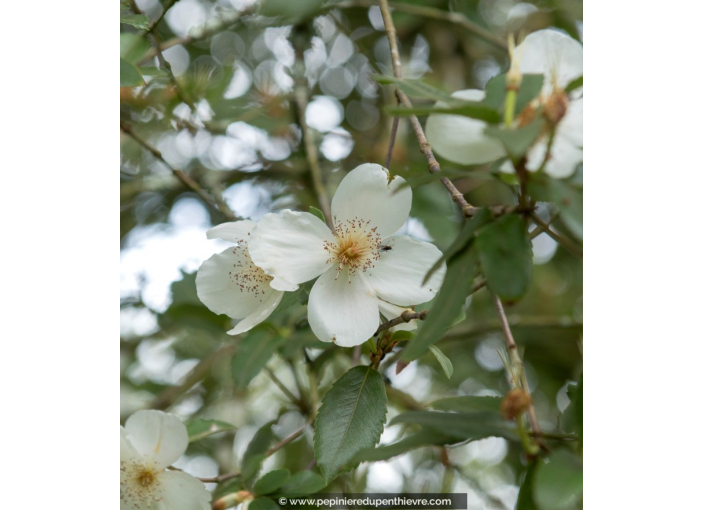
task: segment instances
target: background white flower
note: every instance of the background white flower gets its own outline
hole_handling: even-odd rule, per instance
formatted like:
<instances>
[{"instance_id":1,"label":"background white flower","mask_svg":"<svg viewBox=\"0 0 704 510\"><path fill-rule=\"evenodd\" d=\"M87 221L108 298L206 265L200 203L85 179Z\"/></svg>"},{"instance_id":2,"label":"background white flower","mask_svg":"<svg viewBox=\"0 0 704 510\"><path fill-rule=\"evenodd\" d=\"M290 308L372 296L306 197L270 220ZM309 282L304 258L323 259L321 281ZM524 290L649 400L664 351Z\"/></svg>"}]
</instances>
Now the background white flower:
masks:
<instances>
[{"instance_id":1,"label":"background white flower","mask_svg":"<svg viewBox=\"0 0 704 510\"><path fill-rule=\"evenodd\" d=\"M546 116L556 123L556 130L550 156L545 167L546 173L558 179L571 175L582 158L583 137L582 133L583 107L581 97L568 98L563 89L573 80L583 75L583 46L573 38L553 30L541 30L528 35L522 43L515 48L514 55L520 59L518 66L522 74L540 74L544 76L543 88L535 103L527 107L523 117L518 116L516 124L530 119L530 112L542 105ZM466 165L487 163L506 155L499 141L484 134L485 122L457 115L434 114L429 116L426 125L426 135L434 150L443 157L453 162ZM526 168L531 171L539 169L544 159L548 143L547 132L537 140L527 155ZM475 101L483 100L485 93L479 90L470 89L454 92L453 97ZM501 168L505 171L514 171L510 163ZM580 87L572 96L582 96Z\"/></svg>"},{"instance_id":2,"label":"background white flower","mask_svg":"<svg viewBox=\"0 0 704 510\"><path fill-rule=\"evenodd\" d=\"M188 444L188 434L182 422L175 415L153 410L146 410L137 412L128 418L124 428L120 426L120 510L209 510L211 497L204 484L189 474L179 471L168 471L164 469L177 461L184 453Z\"/></svg>"},{"instance_id":3,"label":"background white flower","mask_svg":"<svg viewBox=\"0 0 704 510\"><path fill-rule=\"evenodd\" d=\"M276 309L284 293L269 286L273 278L253 263L248 250L248 244L251 232L257 223L247 220L218 225L207 232L208 239L218 238L237 244L211 257L201 265L196 278L197 293L200 300L212 311L219 314L225 314L234 319L240 319L236 327L227 332L234 335L246 332L263 321Z\"/></svg>"},{"instance_id":4,"label":"background white flower","mask_svg":"<svg viewBox=\"0 0 704 510\"><path fill-rule=\"evenodd\" d=\"M275 275L270 286L282 290L295 290L299 284L319 277L312 288L308 304L308 321L315 335L322 341L331 341L346 347L360 344L372 336L378 327L380 309L386 318L398 317L394 305L403 307L428 301L434 297L444 278L445 266L436 272L425 285L420 285L427 272L442 254L434 245L405 236L392 236L406 221L411 209L412 191L398 175L389 181L389 171L377 164L363 164L352 171L343 179L332 201L333 232L313 214L285 210L280 214L266 214L253 230L249 247L252 260L268 274Z\"/></svg>"}]
</instances>

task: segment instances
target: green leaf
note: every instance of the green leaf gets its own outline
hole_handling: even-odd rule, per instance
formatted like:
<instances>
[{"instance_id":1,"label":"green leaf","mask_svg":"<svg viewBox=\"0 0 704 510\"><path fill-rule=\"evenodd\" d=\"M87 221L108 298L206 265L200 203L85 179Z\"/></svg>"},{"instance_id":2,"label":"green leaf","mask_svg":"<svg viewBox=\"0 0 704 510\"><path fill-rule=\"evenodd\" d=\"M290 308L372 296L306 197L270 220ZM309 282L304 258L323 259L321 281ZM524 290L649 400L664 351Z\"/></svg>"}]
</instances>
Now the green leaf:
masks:
<instances>
[{"instance_id":1,"label":"green leaf","mask_svg":"<svg viewBox=\"0 0 704 510\"><path fill-rule=\"evenodd\" d=\"M227 431L236 430L235 426L226 422L218 420L209 420L198 418L191 421L187 425L187 430L190 442L194 442L216 433Z\"/></svg>"},{"instance_id":2,"label":"green leaf","mask_svg":"<svg viewBox=\"0 0 704 510\"><path fill-rule=\"evenodd\" d=\"M381 436L385 421L387 401L383 379L379 373L370 366L358 366L351 369L335 382L324 398L316 420L314 439L314 449L315 457L326 481L330 481L343 472L351 468L350 462L359 451L377 444Z\"/></svg>"},{"instance_id":3,"label":"green leaf","mask_svg":"<svg viewBox=\"0 0 704 510\"><path fill-rule=\"evenodd\" d=\"M568 93L571 92L576 89L583 86L583 76L581 76L573 80L565 87L564 92Z\"/></svg>"},{"instance_id":4,"label":"green leaf","mask_svg":"<svg viewBox=\"0 0 704 510\"><path fill-rule=\"evenodd\" d=\"M457 413L450 413L431 411L409 411L398 415L390 422L389 426L401 423L417 424L443 434L447 434L460 440L474 440L493 436L515 438L515 434L502 421L498 414L491 412Z\"/></svg>"},{"instance_id":5,"label":"green leaf","mask_svg":"<svg viewBox=\"0 0 704 510\"><path fill-rule=\"evenodd\" d=\"M460 396L441 399L428 404L433 408L440 410L447 410L467 413L474 412L493 412L498 415L500 412L501 397L483 396L485 397L475 396Z\"/></svg>"},{"instance_id":6,"label":"green leaf","mask_svg":"<svg viewBox=\"0 0 704 510\"><path fill-rule=\"evenodd\" d=\"M415 333L408 331L404 330L400 330L393 333L391 337L391 341L394 342L406 341L411 340L415 337Z\"/></svg>"},{"instance_id":7,"label":"green leaf","mask_svg":"<svg viewBox=\"0 0 704 510\"><path fill-rule=\"evenodd\" d=\"M520 488L515 510L538 510L534 503L533 492L533 487L536 469L538 463L537 459L529 462L523 482Z\"/></svg>"},{"instance_id":8,"label":"green leaf","mask_svg":"<svg viewBox=\"0 0 704 510\"><path fill-rule=\"evenodd\" d=\"M301 472L294 474L282 488L279 492L282 494L305 494L303 495L313 494L323 489L326 485L325 481L322 476L312 471L301 471Z\"/></svg>"},{"instance_id":9,"label":"green leaf","mask_svg":"<svg viewBox=\"0 0 704 510\"><path fill-rule=\"evenodd\" d=\"M322 211L316 207L310 206L309 211L309 212L317 217L324 223L326 223L326 220L324 215Z\"/></svg>"},{"instance_id":10,"label":"green leaf","mask_svg":"<svg viewBox=\"0 0 704 510\"><path fill-rule=\"evenodd\" d=\"M236 386L240 389L245 389L251 381L261 370L276 351L286 340L280 336L273 334L266 326L261 326L250 331L248 335L240 341L238 348L232 359L231 368L232 376Z\"/></svg>"},{"instance_id":11,"label":"green leaf","mask_svg":"<svg viewBox=\"0 0 704 510\"><path fill-rule=\"evenodd\" d=\"M122 58L120 60L120 87L131 87L143 85L144 81L138 69L133 64Z\"/></svg>"},{"instance_id":12,"label":"green leaf","mask_svg":"<svg viewBox=\"0 0 704 510\"><path fill-rule=\"evenodd\" d=\"M460 441L456 438L441 433L432 429L423 428L418 432L392 444L373 448L364 449L355 456L355 463L365 462L384 461L418 448L426 446L453 444Z\"/></svg>"},{"instance_id":13,"label":"green leaf","mask_svg":"<svg viewBox=\"0 0 704 510\"><path fill-rule=\"evenodd\" d=\"M440 364L444 372L448 379L451 379L453 372L453 366L451 362L442 352L437 346L431 345L429 348L436 358Z\"/></svg>"},{"instance_id":14,"label":"green leaf","mask_svg":"<svg viewBox=\"0 0 704 510\"><path fill-rule=\"evenodd\" d=\"M411 97L422 99L427 99L444 102L448 106L461 106L465 101L460 99L454 98L449 94L441 90L431 86L419 80L405 79L401 79L384 75L373 75L372 78L380 84L388 85L392 84L396 86Z\"/></svg>"},{"instance_id":15,"label":"green leaf","mask_svg":"<svg viewBox=\"0 0 704 510\"><path fill-rule=\"evenodd\" d=\"M276 491L288 481L291 475L289 469L278 469L267 473L264 475L255 483L253 488L256 495L265 495L270 494Z\"/></svg>"},{"instance_id":16,"label":"green leaf","mask_svg":"<svg viewBox=\"0 0 704 510\"><path fill-rule=\"evenodd\" d=\"M142 14L135 14L125 11L120 11L120 23L129 25L140 30L148 30L149 21L146 15Z\"/></svg>"},{"instance_id":17,"label":"green leaf","mask_svg":"<svg viewBox=\"0 0 704 510\"><path fill-rule=\"evenodd\" d=\"M500 141L513 161L517 162L526 154L534 142L542 132L546 121L541 116L525 126L513 129L507 129L503 127L495 126L487 126L484 131L486 135L496 138Z\"/></svg>"},{"instance_id":18,"label":"green leaf","mask_svg":"<svg viewBox=\"0 0 704 510\"><path fill-rule=\"evenodd\" d=\"M516 97L516 114L521 113L530 102L538 96L542 89L544 78L543 74L523 74L521 84Z\"/></svg>"},{"instance_id":19,"label":"green leaf","mask_svg":"<svg viewBox=\"0 0 704 510\"><path fill-rule=\"evenodd\" d=\"M554 203L560 211L560 218L564 224L577 239L583 240L583 194L581 190L568 182L563 180L552 179L545 176L537 176L529 181L529 191L530 195L538 200L550 202Z\"/></svg>"},{"instance_id":20,"label":"green leaf","mask_svg":"<svg viewBox=\"0 0 704 510\"><path fill-rule=\"evenodd\" d=\"M262 462L266 457L266 452L274 439L274 435L271 428L277 421L271 421L260 428L255 435L248 446L242 459L242 466L241 473L242 479L248 486L256 476L260 468Z\"/></svg>"},{"instance_id":21,"label":"green leaf","mask_svg":"<svg viewBox=\"0 0 704 510\"><path fill-rule=\"evenodd\" d=\"M151 47L150 43L146 38L141 35L132 33L120 33L120 56L127 61L136 65L144 56Z\"/></svg>"},{"instance_id":22,"label":"green leaf","mask_svg":"<svg viewBox=\"0 0 704 510\"><path fill-rule=\"evenodd\" d=\"M248 510L279 510L280 507L271 499L267 497L262 497L254 500L249 503Z\"/></svg>"},{"instance_id":23,"label":"green leaf","mask_svg":"<svg viewBox=\"0 0 704 510\"><path fill-rule=\"evenodd\" d=\"M468 101L464 101L456 106L443 106L443 102L434 107L415 106L411 108L403 107L385 107L386 113L392 116L408 116L412 115L421 116L426 116L432 114L447 114L463 116L485 121L489 123L497 123L501 121L501 115L493 108L482 102Z\"/></svg>"},{"instance_id":24,"label":"green leaf","mask_svg":"<svg viewBox=\"0 0 704 510\"><path fill-rule=\"evenodd\" d=\"M583 485L583 472L581 460L569 451L563 450L557 450L547 460L541 459L537 467L533 487L533 498L539 510L563 510L575 507L582 495Z\"/></svg>"},{"instance_id":25,"label":"green leaf","mask_svg":"<svg viewBox=\"0 0 704 510\"><path fill-rule=\"evenodd\" d=\"M527 292L532 274L532 245L527 233L525 223L519 215L513 214L508 214L482 229L478 234L475 242L483 272L490 290L506 300L515 300L521 297Z\"/></svg>"}]
</instances>

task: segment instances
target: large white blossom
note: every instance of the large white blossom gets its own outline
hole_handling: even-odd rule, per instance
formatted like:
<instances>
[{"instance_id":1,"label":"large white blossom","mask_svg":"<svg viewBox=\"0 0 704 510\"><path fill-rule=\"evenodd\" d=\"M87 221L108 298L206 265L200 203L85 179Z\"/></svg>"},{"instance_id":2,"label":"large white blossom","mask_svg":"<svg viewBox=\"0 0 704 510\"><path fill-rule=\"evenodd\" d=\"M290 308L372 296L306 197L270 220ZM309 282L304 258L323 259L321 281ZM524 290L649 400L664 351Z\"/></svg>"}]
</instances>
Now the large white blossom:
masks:
<instances>
[{"instance_id":1,"label":"large white blossom","mask_svg":"<svg viewBox=\"0 0 704 510\"><path fill-rule=\"evenodd\" d=\"M405 222L410 212L412 193L402 177L390 178L388 170L377 164L363 164L345 176L332 200L333 230L313 214L288 210L264 216L253 230L249 246L252 261L275 278L269 283L273 288L285 291L296 290L299 284L317 278L311 290L308 305L308 321L315 335L322 341L330 341L345 347L359 345L372 336L380 323L380 313L388 319L398 317L408 306L425 302L433 298L440 286L445 273L445 265L433 275L425 285L421 284L427 272L441 256L441 252L432 244L401 235L393 235Z\"/></svg>"},{"instance_id":2,"label":"large white blossom","mask_svg":"<svg viewBox=\"0 0 704 510\"><path fill-rule=\"evenodd\" d=\"M219 238L237 245L212 256L202 264L197 273L196 282L198 298L213 312L226 315L240 321L228 333L234 335L246 332L263 321L276 309L284 293L269 286L273 278L252 262L248 249L248 244L251 233L256 223L249 220L225 223L210 229L207 233L208 239Z\"/></svg>"},{"instance_id":3,"label":"large white blossom","mask_svg":"<svg viewBox=\"0 0 704 510\"><path fill-rule=\"evenodd\" d=\"M582 132L583 108L580 88L570 99L563 89L573 80L583 75L583 49L581 44L572 38L554 30L541 30L528 35L522 43L515 48L512 68L517 68L521 74L542 74L544 78L543 86L538 98L517 116L515 125L519 126L531 120L537 108L542 106L544 114L556 124L555 136L544 171L553 177L562 178L571 175L582 158L583 137ZM443 114L429 115L426 125L426 135L434 150L448 160L465 165L487 163L506 155L498 140L484 134L485 122L463 116ZM526 168L531 171L538 170L543 162L548 145L548 133L543 133L527 153ZM470 89L456 92L451 96L479 102L484 99L484 91ZM510 164L501 168L512 170Z\"/></svg>"},{"instance_id":4,"label":"large white blossom","mask_svg":"<svg viewBox=\"0 0 704 510\"><path fill-rule=\"evenodd\" d=\"M153 410L137 411L127 419L124 428L120 426L120 510L209 510L211 497L204 484L192 476L181 471L165 469L183 456L189 442L186 427L175 415Z\"/></svg>"}]
</instances>

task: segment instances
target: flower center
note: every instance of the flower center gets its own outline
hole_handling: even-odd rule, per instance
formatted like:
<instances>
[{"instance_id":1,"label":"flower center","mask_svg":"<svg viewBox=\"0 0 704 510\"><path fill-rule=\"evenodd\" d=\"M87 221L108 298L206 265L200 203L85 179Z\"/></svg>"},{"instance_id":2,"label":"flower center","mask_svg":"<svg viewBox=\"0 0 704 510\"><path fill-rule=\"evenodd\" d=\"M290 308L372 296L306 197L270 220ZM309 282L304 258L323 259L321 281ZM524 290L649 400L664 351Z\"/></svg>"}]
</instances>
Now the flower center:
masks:
<instances>
[{"instance_id":1,"label":"flower center","mask_svg":"<svg viewBox=\"0 0 704 510\"><path fill-rule=\"evenodd\" d=\"M246 240L239 240L238 245L232 248L232 253L236 256L237 262L233 265L233 269L228 274L229 280L239 288L240 292L252 294L256 297L263 301L270 282L274 278L268 275L259 267L254 264L249 254Z\"/></svg>"},{"instance_id":2,"label":"flower center","mask_svg":"<svg viewBox=\"0 0 704 510\"><path fill-rule=\"evenodd\" d=\"M154 483L156 479L154 472L150 468L146 468L140 472L137 476L138 483L143 487L148 487Z\"/></svg>"},{"instance_id":3,"label":"flower center","mask_svg":"<svg viewBox=\"0 0 704 510\"><path fill-rule=\"evenodd\" d=\"M325 249L330 255L329 262L338 261L338 275L346 267L350 278L359 268L364 272L373 267L375 261L379 259L380 255L381 238L376 227L370 228L370 222L355 218L336 225L333 233L336 239L335 243L325 242Z\"/></svg>"}]
</instances>

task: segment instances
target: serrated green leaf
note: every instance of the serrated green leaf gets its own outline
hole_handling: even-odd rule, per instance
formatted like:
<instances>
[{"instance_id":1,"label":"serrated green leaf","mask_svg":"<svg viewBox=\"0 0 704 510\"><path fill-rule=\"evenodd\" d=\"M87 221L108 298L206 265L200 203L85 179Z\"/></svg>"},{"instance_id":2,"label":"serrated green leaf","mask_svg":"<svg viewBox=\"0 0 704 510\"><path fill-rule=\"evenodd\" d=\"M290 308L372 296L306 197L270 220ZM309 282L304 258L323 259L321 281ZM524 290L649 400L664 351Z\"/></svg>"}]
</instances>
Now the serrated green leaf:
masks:
<instances>
[{"instance_id":1,"label":"serrated green leaf","mask_svg":"<svg viewBox=\"0 0 704 510\"><path fill-rule=\"evenodd\" d=\"M288 481L291 476L289 469L277 469L264 474L254 485L253 489L255 494L259 496L274 493Z\"/></svg>"},{"instance_id":2,"label":"serrated green leaf","mask_svg":"<svg viewBox=\"0 0 704 510\"><path fill-rule=\"evenodd\" d=\"M534 502L533 493L533 486L536 469L538 462L536 459L529 462L527 467L525 476L520 488L515 510L538 510Z\"/></svg>"},{"instance_id":3,"label":"serrated green leaf","mask_svg":"<svg viewBox=\"0 0 704 510\"><path fill-rule=\"evenodd\" d=\"M324 215L322 211L316 207L310 206L309 211L312 214L317 217L324 223L326 223L326 220Z\"/></svg>"},{"instance_id":4,"label":"serrated green leaf","mask_svg":"<svg viewBox=\"0 0 704 510\"><path fill-rule=\"evenodd\" d=\"M124 11L120 11L120 23L129 25L140 30L148 30L149 21L146 15L142 14L136 14Z\"/></svg>"},{"instance_id":5,"label":"serrated green leaf","mask_svg":"<svg viewBox=\"0 0 704 510\"><path fill-rule=\"evenodd\" d=\"M392 426L401 423L417 424L443 434L447 434L460 440L474 440L494 436L515 439L515 433L505 425L497 414L492 412L451 413L432 411L408 411L396 416L388 425Z\"/></svg>"},{"instance_id":6,"label":"serrated green leaf","mask_svg":"<svg viewBox=\"0 0 704 510\"><path fill-rule=\"evenodd\" d=\"M429 348L438 361L448 379L451 379L453 372L453 366L451 362L442 352L437 346L431 345Z\"/></svg>"},{"instance_id":7,"label":"serrated green leaf","mask_svg":"<svg viewBox=\"0 0 704 510\"><path fill-rule=\"evenodd\" d=\"M241 474L243 482L248 485L251 483L256 476L261 466L262 461L266 458L266 452L274 439L274 435L271 428L276 422L272 420L260 428L255 435L248 446L242 459L242 465Z\"/></svg>"},{"instance_id":8,"label":"serrated green leaf","mask_svg":"<svg viewBox=\"0 0 704 510\"><path fill-rule=\"evenodd\" d=\"M281 489L278 493L285 494L299 494L304 495L313 494L323 489L326 485L325 481L321 475L311 471L301 471L301 472L294 474Z\"/></svg>"},{"instance_id":9,"label":"serrated green leaf","mask_svg":"<svg viewBox=\"0 0 704 510\"><path fill-rule=\"evenodd\" d=\"M210 420L198 418L189 422L186 426L189 438L189 442L194 442L214 434L221 432L235 430L235 426L226 422L218 420Z\"/></svg>"},{"instance_id":10,"label":"serrated green leaf","mask_svg":"<svg viewBox=\"0 0 704 510\"><path fill-rule=\"evenodd\" d=\"M151 44L146 38L141 35L132 33L120 33L120 56L127 61L136 65L144 56L150 48Z\"/></svg>"},{"instance_id":11,"label":"serrated green leaf","mask_svg":"<svg viewBox=\"0 0 704 510\"><path fill-rule=\"evenodd\" d=\"M355 458L355 463L371 461L369 462L388 460L396 456L404 454L409 451L426 446L434 446L439 445L452 444L460 441L459 439L443 434L431 429L423 428L418 432L392 444L378 447L365 449L358 453Z\"/></svg>"},{"instance_id":12,"label":"serrated green leaf","mask_svg":"<svg viewBox=\"0 0 704 510\"><path fill-rule=\"evenodd\" d=\"M365 448L373 447L379 441L385 423L387 401L383 379L379 373L370 366L358 366L351 369L335 382L324 398L316 420L314 439L314 449L315 457L326 481L330 481L343 472L351 468L350 463L358 452Z\"/></svg>"},{"instance_id":13,"label":"serrated green leaf","mask_svg":"<svg viewBox=\"0 0 704 510\"><path fill-rule=\"evenodd\" d=\"M564 90L567 94L583 86L583 76L579 76L581 77L576 78L569 83L565 88Z\"/></svg>"},{"instance_id":14,"label":"serrated green leaf","mask_svg":"<svg viewBox=\"0 0 704 510\"><path fill-rule=\"evenodd\" d=\"M507 129L503 127L495 126L487 126L484 131L486 135L498 139L502 144L513 161L516 162L523 158L537 138L542 132L546 121L541 116L525 126L513 129Z\"/></svg>"},{"instance_id":15,"label":"serrated green leaf","mask_svg":"<svg viewBox=\"0 0 704 510\"><path fill-rule=\"evenodd\" d=\"M120 60L120 87L131 87L143 85L144 81L138 69L133 64L122 58Z\"/></svg>"},{"instance_id":16,"label":"serrated green leaf","mask_svg":"<svg viewBox=\"0 0 704 510\"><path fill-rule=\"evenodd\" d=\"M478 396L459 396L441 399L433 402L428 406L438 410L448 410L467 413L474 412L494 412L498 415L500 412L501 397L486 396L482 397Z\"/></svg>"},{"instance_id":17,"label":"serrated green leaf","mask_svg":"<svg viewBox=\"0 0 704 510\"><path fill-rule=\"evenodd\" d=\"M527 292L532 277L532 246L523 220L519 215L509 214L502 217L479 231L475 243L482 269L490 290L506 300L517 300Z\"/></svg>"},{"instance_id":18,"label":"serrated green leaf","mask_svg":"<svg viewBox=\"0 0 704 510\"><path fill-rule=\"evenodd\" d=\"M564 510L576 507L577 502L581 499L583 487L583 473L581 460L571 452L564 450L556 450L547 460L541 459L537 467L533 484L533 498L539 510Z\"/></svg>"},{"instance_id":19,"label":"serrated green leaf","mask_svg":"<svg viewBox=\"0 0 704 510\"><path fill-rule=\"evenodd\" d=\"M249 503L248 510L279 510L280 507L271 499L267 497L261 497L257 498Z\"/></svg>"},{"instance_id":20,"label":"serrated green leaf","mask_svg":"<svg viewBox=\"0 0 704 510\"><path fill-rule=\"evenodd\" d=\"M236 386L240 389L245 389L251 381L261 370L266 364L271 357L286 340L282 337L273 333L265 327L261 326L250 331L245 338L242 339L235 354L232 359L231 368L231 373Z\"/></svg>"}]
</instances>

